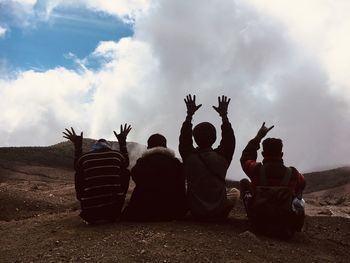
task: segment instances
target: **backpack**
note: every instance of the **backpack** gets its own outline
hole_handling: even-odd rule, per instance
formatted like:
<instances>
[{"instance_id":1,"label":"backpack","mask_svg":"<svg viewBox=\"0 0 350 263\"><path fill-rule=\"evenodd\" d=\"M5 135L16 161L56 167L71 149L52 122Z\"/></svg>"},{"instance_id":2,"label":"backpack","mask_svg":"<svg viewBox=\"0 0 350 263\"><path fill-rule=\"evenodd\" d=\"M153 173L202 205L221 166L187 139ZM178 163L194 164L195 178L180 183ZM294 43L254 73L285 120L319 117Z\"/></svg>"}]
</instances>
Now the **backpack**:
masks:
<instances>
[{"instance_id":1,"label":"backpack","mask_svg":"<svg viewBox=\"0 0 350 263\"><path fill-rule=\"evenodd\" d=\"M285 174L279 186L269 186L266 176L266 168L263 164L260 169L259 174L260 184L256 186L256 190L250 204L251 217L261 223L268 223L273 224L279 222L279 223L283 222L288 219L291 214L291 210L292 196L288 187L292 172L291 168L287 167Z\"/></svg>"}]
</instances>

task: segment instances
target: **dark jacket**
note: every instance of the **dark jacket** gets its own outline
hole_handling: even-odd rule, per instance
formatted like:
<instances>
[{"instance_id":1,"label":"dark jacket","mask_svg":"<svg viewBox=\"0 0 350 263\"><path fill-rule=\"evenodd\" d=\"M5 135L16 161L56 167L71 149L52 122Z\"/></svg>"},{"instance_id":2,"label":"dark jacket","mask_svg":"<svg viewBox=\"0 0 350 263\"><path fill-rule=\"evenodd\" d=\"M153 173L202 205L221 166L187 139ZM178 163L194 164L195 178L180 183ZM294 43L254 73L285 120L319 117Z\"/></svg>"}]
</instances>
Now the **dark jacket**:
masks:
<instances>
[{"instance_id":1,"label":"dark jacket","mask_svg":"<svg viewBox=\"0 0 350 263\"><path fill-rule=\"evenodd\" d=\"M221 126L222 138L219 146L215 149L210 148L202 149L193 147L191 118L187 117L181 128L179 151L184 163L185 171L188 187L188 197L189 207L192 215L198 218L202 218L221 217L227 210L228 204L226 194L225 178L227 170L231 162L235 147L235 138L233 130L230 123L226 117L223 118L223 122Z\"/></svg>"},{"instance_id":2,"label":"dark jacket","mask_svg":"<svg viewBox=\"0 0 350 263\"><path fill-rule=\"evenodd\" d=\"M156 147L148 150L143 154L142 158L138 159L136 164L132 169L131 176L136 185L131 197L130 202L124 212L124 218L128 220L145 221L168 220L176 219L184 216L187 211L186 204L186 199L185 180L182 163L176 158L174 152L167 148L161 147Z\"/></svg>"},{"instance_id":3,"label":"dark jacket","mask_svg":"<svg viewBox=\"0 0 350 263\"><path fill-rule=\"evenodd\" d=\"M80 216L85 220L89 222L96 222L102 220L113 221L119 217L124 203L126 193L129 185L130 173L127 169L129 162L128 156L126 151L126 147L121 147L122 152L111 150L107 148L93 151L86 153L77 158L75 162L75 168L76 172L75 177L75 186L77 198L80 202L81 206L81 212Z\"/></svg>"},{"instance_id":4,"label":"dark jacket","mask_svg":"<svg viewBox=\"0 0 350 263\"><path fill-rule=\"evenodd\" d=\"M276 186L280 185L283 178L286 172L286 167L283 162L283 158L264 158L262 162L256 162L257 156L257 152L260 147L260 140L254 137L248 144L243 151L240 161L242 166L243 170L250 179L253 193L253 196L255 192L256 186L260 185L259 174L260 176L260 167L264 164L266 171L266 176L268 183L272 186ZM298 192L302 192L305 187L305 180L303 175L299 173L297 169L291 166L292 170L291 178L289 182L289 189L292 196L295 197Z\"/></svg>"}]
</instances>

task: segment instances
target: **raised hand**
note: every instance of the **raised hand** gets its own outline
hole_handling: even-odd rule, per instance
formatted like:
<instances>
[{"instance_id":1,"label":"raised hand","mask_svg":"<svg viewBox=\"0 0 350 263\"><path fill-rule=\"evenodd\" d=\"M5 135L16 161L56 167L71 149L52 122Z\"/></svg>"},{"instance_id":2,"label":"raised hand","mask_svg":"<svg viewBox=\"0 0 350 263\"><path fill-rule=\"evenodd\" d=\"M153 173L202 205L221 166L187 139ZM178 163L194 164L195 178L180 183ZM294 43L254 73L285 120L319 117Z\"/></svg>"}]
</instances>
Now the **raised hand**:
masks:
<instances>
[{"instance_id":1,"label":"raised hand","mask_svg":"<svg viewBox=\"0 0 350 263\"><path fill-rule=\"evenodd\" d=\"M114 130L113 132L116 137L118 140L118 142L126 142L126 140L128 133L132 130L131 125L124 124L124 128L123 125L120 125L120 132L118 135Z\"/></svg>"},{"instance_id":2,"label":"raised hand","mask_svg":"<svg viewBox=\"0 0 350 263\"><path fill-rule=\"evenodd\" d=\"M71 131L66 128L65 127L66 132L61 132L65 135L63 137L69 140L75 144L73 145L80 146L82 145L83 137L83 132L81 132L80 136L76 134L73 128L71 126Z\"/></svg>"},{"instance_id":3,"label":"raised hand","mask_svg":"<svg viewBox=\"0 0 350 263\"><path fill-rule=\"evenodd\" d=\"M231 99L226 96L223 95L220 100L220 97L218 97L218 107L212 106L219 114L220 116L224 116L227 115L228 106L230 102Z\"/></svg>"},{"instance_id":4,"label":"raised hand","mask_svg":"<svg viewBox=\"0 0 350 263\"><path fill-rule=\"evenodd\" d=\"M187 95L185 99L184 99L187 109L187 114L192 116L202 105L203 104L196 105L195 99L196 101L196 97L194 94L193 99L191 95Z\"/></svg>"},{"instance_id":5,"label":"raised hand","mask_svg":"<svg viewBox=\"0 0 350 263\"><path fill-rule=\"evenodd\" d=\"M273 126L269 127L269 128L265 126L265 122L264 122L259 130L257 134L257 137L261 138L260 139L264 138L269 131L273 128L275 127Z\"/></svg>"}]
</instances>

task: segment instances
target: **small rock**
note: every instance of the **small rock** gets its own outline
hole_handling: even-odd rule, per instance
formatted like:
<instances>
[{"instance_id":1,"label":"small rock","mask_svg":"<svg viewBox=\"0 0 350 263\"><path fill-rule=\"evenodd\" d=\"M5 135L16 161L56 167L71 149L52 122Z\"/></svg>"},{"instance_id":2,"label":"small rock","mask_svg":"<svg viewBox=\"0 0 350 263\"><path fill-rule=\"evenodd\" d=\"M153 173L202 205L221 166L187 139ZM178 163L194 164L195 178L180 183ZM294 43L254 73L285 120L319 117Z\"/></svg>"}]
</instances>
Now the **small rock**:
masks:
<instances>
[{"instance_id":1,"label":"small rock","mask_svg":"<svg viewBox=\"0 0 350 263\"><path fill-rule=\"evenodd\" d=\"M38 186L37 185L33 185L35 186L32 186L30 190L35 191L35 190L39 190Z\"/></svg>"},{"instance_id":2,"label":"small rock","mask_svg":"<svg viewBox=\"0 0 350 263\"><path fill-rule=\"evenodd\" d=\"M253 241L260 241L256 236L255 234L249 231L246 231L238 235L241 237L249 239Z\"/></svg>"}]
</instances>

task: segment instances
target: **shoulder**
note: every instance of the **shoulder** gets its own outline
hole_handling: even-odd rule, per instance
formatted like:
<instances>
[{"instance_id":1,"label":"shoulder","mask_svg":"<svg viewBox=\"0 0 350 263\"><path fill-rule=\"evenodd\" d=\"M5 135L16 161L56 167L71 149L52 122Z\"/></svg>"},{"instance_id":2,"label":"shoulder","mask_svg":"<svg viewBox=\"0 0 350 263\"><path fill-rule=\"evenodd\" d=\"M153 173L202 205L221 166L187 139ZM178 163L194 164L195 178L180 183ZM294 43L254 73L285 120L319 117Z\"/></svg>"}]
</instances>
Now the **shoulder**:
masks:
<instances>
[{"instance_id":1,"label":"shoulder","mask_svg":"<svg viewBox=\"0 0 350 263\"><path fill-rule=\"evenodd\" d=\"M175 156L175 152L172 150L168 148L162 147L153 147L155 148L148 149L144 152L141 159L146 159L150 157L158 156L172 158L172 159L176 159Z\"/></svg>"},{"instance_id":2,"label":"shoulder","mask_svg":"<svg viewBox=\"0 0 350 263\"><path fill-rule=\"evenodd\" d=\"M78 164L83 162L87 160L93 159L108 158L112 158L120 160L120 161L124 159L125 157L118 151L112 150L109 150L105 151L91 151L83 154L78 160Z\"/></svg>"},{"instance_id":3,"label":"shoulder","mask_svg":"<svg viewBox=\"0 0 350 263\"><path fill-rule=\"evenodd\" d=\"M300 177L302 177L302 175L295 167L291 166L286 168L292 169L290 170L292 171L291 178L292 180L296 180Z\"/></svg>"}]
</instances>

